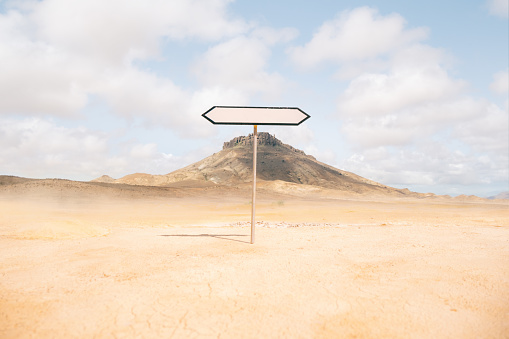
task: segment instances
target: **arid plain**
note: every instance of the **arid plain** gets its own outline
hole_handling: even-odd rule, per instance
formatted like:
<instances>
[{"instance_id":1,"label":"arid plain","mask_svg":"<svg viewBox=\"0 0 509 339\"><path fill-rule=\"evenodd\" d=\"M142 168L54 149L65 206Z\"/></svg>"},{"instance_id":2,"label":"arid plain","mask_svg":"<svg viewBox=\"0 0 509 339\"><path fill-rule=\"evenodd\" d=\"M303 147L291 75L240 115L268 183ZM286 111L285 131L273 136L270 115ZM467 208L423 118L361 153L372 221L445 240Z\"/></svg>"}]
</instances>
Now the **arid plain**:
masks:
<instances>
[{"instance_id":1,"label":"arid plain","mask_svg":"<svg viewBox=\"0 0 509 339\"><path fill-rule=\"evenodd\" d=\"M48 180L29 183L3 185L0 204L0 338L99 338L116 337L327 338L504 338L509 332L509 205L501 201L459 201L454 199L333 196L325 193L304 194L299 185L284 195L260 184L255 245L249 244L250 196L249 187L189 187L161 188Z\"/></svg>"},{"instance_id":2,"label":"arid plain","mask_svg":"<svg viewBox=\"0 0 509 339\"><path fill-rule=\"evenodd\" d=\"M249 181L249 140L245 137L227 142L223 150L197 163L166 175L133 174L117 180L104 176L90 183L53 179L37 180L0 176L0 338L430 338L509 338L509 199L490 200L473 197L446 197L395 189L331 167L266 135L259 147L259 169L256 244L250 244L251 185Z\"/></svg>"}]
</instances>

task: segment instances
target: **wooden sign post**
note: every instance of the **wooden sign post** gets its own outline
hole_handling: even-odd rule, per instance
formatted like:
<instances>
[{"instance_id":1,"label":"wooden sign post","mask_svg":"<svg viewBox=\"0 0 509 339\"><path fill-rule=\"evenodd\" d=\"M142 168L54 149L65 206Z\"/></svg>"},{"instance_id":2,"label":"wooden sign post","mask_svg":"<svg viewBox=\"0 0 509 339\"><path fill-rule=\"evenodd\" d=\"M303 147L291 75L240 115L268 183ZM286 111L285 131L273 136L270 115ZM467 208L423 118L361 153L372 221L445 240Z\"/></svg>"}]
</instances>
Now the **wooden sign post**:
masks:
<instances>
[{"instance_id":1,"label":"wooden sign post","mask_svg":"<svg viewBox=\"0 0 509 339\"><path fill-rule=\"evenodd\" d=\"M251 225L251 244L254 244L255 238L255 214L256 186L256 179L257 151L257 125L254 125L253 138L253 173L252 196L252 202Z\"/></svg>"},{"instance_id":2,"label":"wooden sign post","mask_svg":"<svg viewBox=\"0 0 509 339\"><path fill-rule=\"evenodd\" d=\"M213 124L234 125L254 125L253 140L253 177L252 200L251 231L251 244L254 244L255 238L255 211L256 189L256 174L257 152L257 125L284 125L295 126L299 125L311 117L306 113L297 107L253 107L231 106L214 106L210 109L201 115Z\"/></svg>"}]
</instances>

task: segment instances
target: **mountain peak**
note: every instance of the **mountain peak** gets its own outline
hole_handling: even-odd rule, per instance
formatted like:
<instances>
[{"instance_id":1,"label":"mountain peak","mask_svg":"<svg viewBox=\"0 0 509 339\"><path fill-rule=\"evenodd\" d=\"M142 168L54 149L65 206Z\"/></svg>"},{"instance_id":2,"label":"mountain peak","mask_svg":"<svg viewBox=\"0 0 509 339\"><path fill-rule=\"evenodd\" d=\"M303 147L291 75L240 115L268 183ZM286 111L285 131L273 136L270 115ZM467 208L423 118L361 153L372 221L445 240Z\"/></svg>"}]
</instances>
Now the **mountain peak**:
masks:
<instances>
[{"instance_id":1,"label":"mountain peak","mask_svg":"<svg viewBox=\"0 0 509 339\"><path fill-rule=\"evenodd\" d=\"M279 146L290 150L299 154L305 155L304 152L284 143L273 135L267 132L259 132L257 138L257 142L258 146L264 146L275 147ZM236 137L228 141L223 143L223 150L238 147L252 147L253 143L253 134L249 134L248 136L242 136Z\"/></svg>"}]
</instances>

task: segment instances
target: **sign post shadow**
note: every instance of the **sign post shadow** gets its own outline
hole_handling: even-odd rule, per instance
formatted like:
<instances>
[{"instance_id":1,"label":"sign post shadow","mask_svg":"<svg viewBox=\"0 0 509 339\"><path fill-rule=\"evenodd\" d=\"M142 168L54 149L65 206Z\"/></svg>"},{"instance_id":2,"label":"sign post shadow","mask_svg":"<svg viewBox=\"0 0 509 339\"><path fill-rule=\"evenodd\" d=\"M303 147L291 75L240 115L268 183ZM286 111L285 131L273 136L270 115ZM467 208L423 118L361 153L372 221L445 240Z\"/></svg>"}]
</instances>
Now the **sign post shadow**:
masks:
<instances>
[{"instance_id":1,"label":"sign post shadow","mask_svg":"<svg viewBox=\"0 0 509 339\"><path fill-rule=\"evenodd\" d=\"M234 106L214 106L201 115L213 124L232 125L254 125L253 138L253 173L252 196L251 223L251 244L255 243L255 211L256 191L257 137L257 129L258 125L280 125L295 126L299 125L311 117L306 113L297 107L256 107Z\"/></svg>"}]
</instances>

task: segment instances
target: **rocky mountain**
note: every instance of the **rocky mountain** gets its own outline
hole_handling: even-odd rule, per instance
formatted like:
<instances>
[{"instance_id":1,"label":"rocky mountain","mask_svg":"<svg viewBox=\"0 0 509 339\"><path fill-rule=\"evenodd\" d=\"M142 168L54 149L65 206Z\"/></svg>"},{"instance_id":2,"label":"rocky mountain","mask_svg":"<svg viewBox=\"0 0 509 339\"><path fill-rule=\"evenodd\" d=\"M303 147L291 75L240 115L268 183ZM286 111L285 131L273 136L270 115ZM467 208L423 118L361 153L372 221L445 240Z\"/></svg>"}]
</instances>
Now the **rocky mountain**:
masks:
<instances>
[{"instance_id":1,"label":"rocky mountain","mask_svg":"<svg viewBox=\"0 0 509 339\"><path fill-rule=\"evenodd\" d=\"M258 134L257 178L258 182L275 182L308 186L359 193L386 193L402 195L417 194L406 190L395 189L367 179L352 173L338 169L318 161L313 156L305 154L304 152L282 142L274 136L263 132ZM141 173L132 174L113 181L110 177L104 176L94 180L96 182L120 183L134 185L159 186L173 186L179 183L187 183L232 186L240 185L252 182L252 156L253 134L246 136L241 136L224 143L222 150L202 160L188 166L165 175L153 175Z\"/></svg>"}]
</instances>

